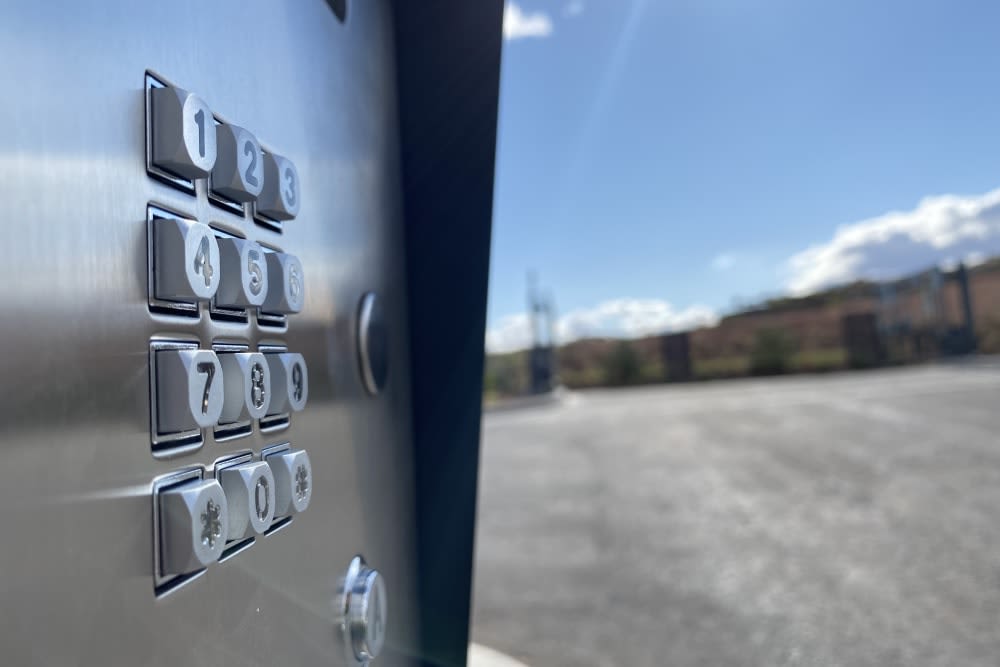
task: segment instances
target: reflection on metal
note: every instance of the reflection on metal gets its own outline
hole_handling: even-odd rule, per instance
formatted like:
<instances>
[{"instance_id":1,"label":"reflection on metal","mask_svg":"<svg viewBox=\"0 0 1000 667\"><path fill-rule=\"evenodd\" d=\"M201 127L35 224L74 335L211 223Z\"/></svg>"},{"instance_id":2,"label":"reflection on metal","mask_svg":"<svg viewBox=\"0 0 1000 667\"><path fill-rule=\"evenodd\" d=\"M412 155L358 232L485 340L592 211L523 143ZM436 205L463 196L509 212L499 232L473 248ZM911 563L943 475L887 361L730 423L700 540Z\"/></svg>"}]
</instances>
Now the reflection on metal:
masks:
<instances>
[{"instance_id":1,"label":"reflection on metal","mask_svg":"<svg viewBox=\"0 0 1000 667\"><path fill-rule=\"evenodd\" d=\"M388 335L384 313L381 302L373 291L362 296L359 312L357 337L359 362L362 380L366 390L373 396L379 394L385 385L388 374Z\"/></svg>"}]
</instances>

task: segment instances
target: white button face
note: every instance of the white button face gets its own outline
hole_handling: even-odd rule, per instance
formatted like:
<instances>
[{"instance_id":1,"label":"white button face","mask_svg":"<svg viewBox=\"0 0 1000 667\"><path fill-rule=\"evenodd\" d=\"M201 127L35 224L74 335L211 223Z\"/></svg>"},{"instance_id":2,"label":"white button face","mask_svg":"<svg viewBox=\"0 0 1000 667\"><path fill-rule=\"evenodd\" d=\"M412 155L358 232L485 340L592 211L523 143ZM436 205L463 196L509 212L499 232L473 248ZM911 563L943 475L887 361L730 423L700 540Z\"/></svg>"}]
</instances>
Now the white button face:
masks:
<instances>
[{"instance_id":1,"label":"white button face","mask_svg":"<svg viewBox=\"0 0 1000 667\"><path fill-rule=\"evenodd\" d=\"M275 498L276 502L275 517L281 517L304 511L308 507L311 497L313 485L311 466L308 455L304 450L280 452L266 457L266 462L271 468L275 481Z\"/></svg>"},{"instance_id":2,"label":"white button face","mask_svg":"<svg viewBox=\"0 0 1000 667\"><path fill-rule=\"evenodd\" d=\"M238 352L236 353L219 353L218 356L222 371L224 394L223 404L218 423L222 424L259 419L265 415L272 395L270 366L263 354L256 352Z\"/></svg>"},{"instance_id":3,"label":"white button face","mask_svg":"<svg viewBox=\"0 0 1000 667\"><path fill-rule=\"evenodd\" d=\"M218 154L212 173L211 185L213 191L231 200L243 203L255 200L262 190L265 178L262 151L256 138L249 131L234 125L223 124L216 127Z\"/></svg>"},{"instance_id":4,"label":"white button face","mask_svg":"<svg viewBox=\"0 0 1000 667\"><path fill-rule=\"evenodd\" d=\"M171 301L207 301L216 294L221 280L219 247L215 236L207 225L191 221L178 219L154 219L154 291L156 298Z\"/></svg>"},{"instance_id":5,"label":"white button face","mask_svg":"<svg viewBox=\"0 0 1000 667\"><path fill-rule=\"evenodd\" d=\"M276 503L275 496L276 482L271 468L267 463L258 461L237 465L220 470L219 478L227 499L229 514L229 541L240 540L266 531L273 521Z\"/></svg>"},{"instance_id":6,"label":"white button face","mask_svg":"<svg viewBox=\"0 0 1000 667\"><path fill-rule=\"evenodd\" d=\"M298 214L300 203L299 178L294 164L285 157L268 152L264 157L264 186L257 203L257 211L262 214L275 220L291 220Z\"/></svg>"},{"instance_id":7,"label":"white button face","mask_svg":"<svg viewBox=\"0 0 1000 667\"><path fill-rule=\"evenodd\" d=\"M216 161L216 132L212 114L207 104L199 97L179 88L165 87L151 89L152 115L152 163L159 167L190 180L206 177L212 169Z\"/></svg>"},{"instance_id":8,"label":"white button face","mask_svg":"<svg viewBox=\"0 0 1000 667\"><path fill-rule=\"evenodd\" d=\"M162 434L176 433L214 425L218 422L223 408L224 396L222 369L218 358L214 352L205 349L156 350L157 431Z\"/></svg>"},{"instance_id":9,"label":"white button face","mask_svg":"<svg viewBox=\"0 0 1000 667\"><path fill-rule=\"evenodd\" d=\"M270 370L271 384L273 391L266 414L271 415L281 414L293 411L301 411L305 406L308 399L308 373L304 358L300 353L265 353Z\"/></svg>"},{"instance_id":10,"label":"white button face","mask_svg":"<svg viewBox=\"0 0 1000 667\"><path fill-rule=\"evenodd\" d=\"M228 511L227 500L219 481L209 479L186 482L159 493L161 565L164 576L185 574L205 567L218 560L224 548L228 532Z\"/></svg>"},{"instance_id":11,"label":"white button face","mask_svg":"<svg viewBox=\"0 0 1000 667\"><path fill-rule=\"evenodd\" d=\"M300 312L304 304L304 275L301 263L297 257L284 253L270 252L265 254L267 263L269 285L267 297L262 306L262 310L273 313L292 314Z\"/></svg>"},{"instance_id":12,"label":"white button face","mask_svg":"<svg viewBox=\"0 0 1000 667\"><path fill-rule=\"evenodd\" d=\"M235 307L242 308L262 305L267 295L268 287L267 265L264 252L260 245L252 241L234 238L223 237L217 239L219 250L221 274L219 287L215 297L217 305L221 307Z\"/></svg>"}]
</instances>

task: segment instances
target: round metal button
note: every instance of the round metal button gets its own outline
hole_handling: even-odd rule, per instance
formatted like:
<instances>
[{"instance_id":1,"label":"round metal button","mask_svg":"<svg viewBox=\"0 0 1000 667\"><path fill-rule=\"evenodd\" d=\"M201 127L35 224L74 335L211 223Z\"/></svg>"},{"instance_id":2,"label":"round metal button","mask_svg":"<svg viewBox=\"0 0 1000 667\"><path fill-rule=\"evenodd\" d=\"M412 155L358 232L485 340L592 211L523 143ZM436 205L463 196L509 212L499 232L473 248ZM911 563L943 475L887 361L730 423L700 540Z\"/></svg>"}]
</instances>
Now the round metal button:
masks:
<instances>
[{"instance_id":1,"label":"round metal button","mask_svg":"<svg viewBox=\"0 0 1000 667\"><path fill-rule=\"evenodd\" d=\"M366 665L378 656L384 646L386 629L387 598L384 581L378 571L367 566L362 557L357 556L352 561L345 576L341 608L342 618L342 627L349 650L355 664Z\"/></svg>"},{"instance_id":2,"label":"round metal button","mask_svg":"<svg viewBox=\"0 0 1000 667\"><path fill-rule=\"evenodd\" d=\"M360 372L365 389L373 396L378 394L385 386L388 374L388 334L384 311L381 301L374 292L368 292L361 299L358 321L358 345Z\"/></svg>"}]
</instances>

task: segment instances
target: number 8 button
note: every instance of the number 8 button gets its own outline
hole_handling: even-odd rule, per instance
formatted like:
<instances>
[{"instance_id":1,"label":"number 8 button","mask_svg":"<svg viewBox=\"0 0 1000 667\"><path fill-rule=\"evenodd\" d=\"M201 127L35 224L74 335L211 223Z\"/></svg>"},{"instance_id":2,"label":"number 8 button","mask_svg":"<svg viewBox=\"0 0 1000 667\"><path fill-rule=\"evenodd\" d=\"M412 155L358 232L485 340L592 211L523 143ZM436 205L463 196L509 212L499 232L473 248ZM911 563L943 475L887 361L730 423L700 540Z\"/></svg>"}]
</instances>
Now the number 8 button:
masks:
<instances>
[{"instance_id":1,"label":"number 8 button","mask_svg":"<svg viewBox=\"0 0 1000 667\"><path fill-rule=\"evenodd\" d=\"M242 203L253 201L260 194L264 184L264 173L261 147L256 138L248 131L235 125L223 124L216 127L218 153L211 180L212 190L223 197Z\"/></svg>"}]
</instances>

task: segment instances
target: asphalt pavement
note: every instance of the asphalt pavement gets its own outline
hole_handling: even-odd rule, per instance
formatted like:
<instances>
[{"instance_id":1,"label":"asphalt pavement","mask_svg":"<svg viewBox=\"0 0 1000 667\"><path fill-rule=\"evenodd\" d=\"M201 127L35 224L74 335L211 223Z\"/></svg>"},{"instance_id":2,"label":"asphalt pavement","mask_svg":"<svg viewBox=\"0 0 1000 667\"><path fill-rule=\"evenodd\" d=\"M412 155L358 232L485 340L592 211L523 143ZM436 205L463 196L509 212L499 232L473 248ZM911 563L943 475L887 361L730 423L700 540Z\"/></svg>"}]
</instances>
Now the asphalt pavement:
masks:
<instances>
[{"instance_id":1,"label":"asphalt pavement","mask_svg":"<svg viewBox=\"0 0 1000 667\"><path fill-rule=\"evenodd\" d=\"M551 404L489 414L484 418L473 627L473 640L533 666L610 666L935 665L952 667L1000 665L1000 362L988 360L878 371L574 393Z\"/></svg>"}]
</instances>

